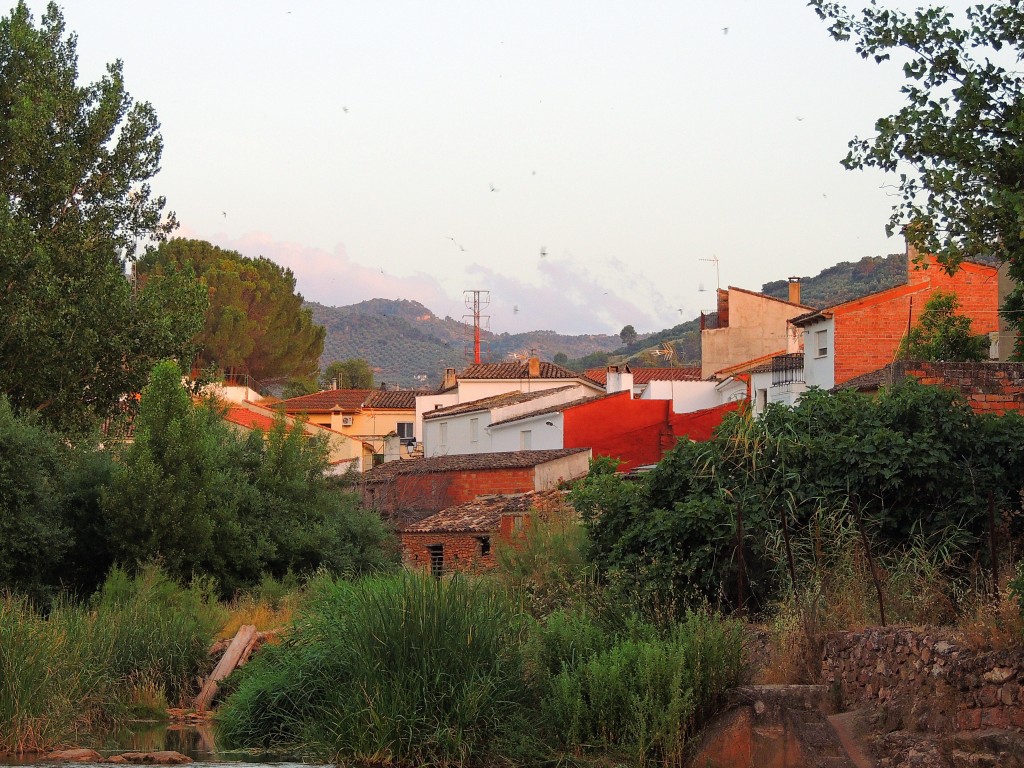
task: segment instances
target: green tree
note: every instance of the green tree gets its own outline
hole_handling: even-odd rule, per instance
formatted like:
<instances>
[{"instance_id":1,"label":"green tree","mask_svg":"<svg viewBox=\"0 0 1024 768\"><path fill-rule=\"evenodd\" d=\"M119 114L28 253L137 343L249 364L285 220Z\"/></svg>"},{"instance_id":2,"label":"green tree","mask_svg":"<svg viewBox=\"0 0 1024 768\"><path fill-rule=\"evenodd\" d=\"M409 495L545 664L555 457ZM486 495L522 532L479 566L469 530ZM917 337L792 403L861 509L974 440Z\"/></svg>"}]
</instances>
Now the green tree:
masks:
<instances>
[{"instance_id":1,"label":"green tree","mask_svg":"<svg viewBox=\"0 0 1024 768\"><path fill-rule=\"evenodd\" d=\"M350 389L369 389L374 387L374 371L368 362L361 358L350 358L342 361L335 361L329 364L321 376L321 384L325 387L332 387Z\"/></svg>"},{"instance_id":2,"label":"green tree","mask_svg":"<svg viewBox=\"0 0 1024 768\"><path fill-rule=\"evenodd\" d=\"M317 374L325 336L324 328L315 324L310 310L303 307L303 297L295 291L295 279L292 272L263 257L253 259L199 240L173 239L152 250L141 260L140 269L150 276L193 270L208 290L209 304L202 329L195 341L200 350L197 365L213 365L225 372L247 374L258 380L311 377Z\"/></svg>"},{"instance_id":3,"label":"green tree","mask_svg":"<svg viewBox=\"0 0 1024 768\"><path fill-rule=\"evenodd\" d=\"M633 326L634 325L627 325L620 331L619 336L624 345L629 345L636 341L638 334Z\"/></svg>"},{"instance_id":4,"label":"green tree","mask_svg":"<svg viewBox=\"0 0 1024 768\"><path fill-rule=\"evenodd\" d=\"M1008 264L1011 276L1024 283L1024 183L1024 83L1017 68L1024 36L1024 13L1015 2L994 2L968 7L963 23L943 7L926 7L907 13L872 5L855 15L837 2L810 0L820 18L830 23L829 31L837 41L853 40L857 53L881 63L896 52L903 60L905 107L876 121L874 137L853 139L843 164L850 169L876 168L899 175L899 196L888 225L889 234L901 229L918 251L934 254L947 269L954 270L963 259L992 256ZM1024 322L1024 288L1018 287L1003 305L1008 318L1020 328ZM999 61L1010 61L1014 66L1006 68Z\"/></svg>"},{"instance_id":5,"label":"green tree","mask_svg":"<svg viewBox=\"0 0 1024 768\"><path fill-rule=\"evenodd\" d=\"M960 303L955 293L936 290L929 299L918 322L909 332L901 347L902 356L910 359L954 362L983 361L988 358L989 341L986 335L972 335L971 330L971 318L956 313Z\"/></svg>"},{"instance_id":6,"label":"green tree","mask_svg":"<svg viewBox=\"0 0 1024 768\"><path fill-rule=\"evenodd\" d=\"M553 363L564 366L568 364L569 360L568 355L564 352L559 352L554 355L553 359Z\"/></svg>"},{"instance_id":7,"label":"green tree","mask_svg":"<svg viewBox=\"0 0 1024 768\"><path fill-rule=\"evenodd\" d=\"M158 171L162 145L156 114L148 103L134 101L124 88L121 62L108 65L106 75L92 84L78 85L76 37L67 33L58 7L50 3L38 27L23 0L0 23L0 285L5 299L0 304L0 386L15 408L39 410L49 422L79 428L92 416L106 414L126 392L138 391L155 359L187 355L187 343L195 330L196 293L189 293L189 280L172 275L151 290L134 290L124 272L140 239L161 239L176 226L173 214L162 219L163 197L152 197L148 180Z\"/></svg>"}]
</instances>

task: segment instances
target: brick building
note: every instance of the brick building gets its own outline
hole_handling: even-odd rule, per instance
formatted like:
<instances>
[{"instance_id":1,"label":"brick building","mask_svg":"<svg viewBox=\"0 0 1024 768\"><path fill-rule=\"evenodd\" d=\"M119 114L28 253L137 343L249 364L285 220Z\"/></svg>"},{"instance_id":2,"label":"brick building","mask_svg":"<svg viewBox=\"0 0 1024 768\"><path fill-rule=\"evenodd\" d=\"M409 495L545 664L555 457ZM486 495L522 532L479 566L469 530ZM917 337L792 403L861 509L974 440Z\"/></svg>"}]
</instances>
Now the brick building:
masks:
<instances>
[{"instance_id":1,"label":"brick building","mask_svg":"<svg viewBox=\"0 0 1024 768\"><path fill-rule=\"evenodd\" d=\"M997 268L965 261L951 276L929 255L919 261L911 248L908 255L908 279L906 284L827 308L806 313L790 320L791 326L801 329L804 335L804 362L802 374L807 385L828 389L861 375L877 370L893 361L906 333L919 319L930 296L939 290L956 294L960 304L959 313L972 319L972 332L976 334L994 334L998 332L999 278Z\"/></svg>"},{"instance_id":2,"label":"brick building","mask_svg":"<svg viewBox=\"0 0 1024 768\"><path fill-rule=\"evenodd\" d=\"M854 389L868 393L877 392L880 387L893 385L907 378L913 378L925 384L958 389L975 412L1001 414L1009 412L1024 413L1024 363L976 362L957 362L898 361L880 369L849 380L835 389Z\"/></svg>"},{"instance_id":3,"label":"brick building","mask_svg":"<svg viewBox=\"0 0 1024 768\"><path fill-rule=\"evenodd\" d=\"M459 571L485 570L496 565L495 546L512 541L521 536L528 526L532 515L574 514L566 499L566 491L554 490L499 496L488 496L447 509L417 522L406 525L399 532L403 563L410 568L429 569L433 575Z\"/></svg>"},{"instance_id":4,"label":"brick building","mask_svg":"<svg viewBox=\"0 0 1024 768\"><path fill-rule=\"evenodd\" d=\"M590 448L572 448L557 450L544 450L441 456L410 461L388 462L363 474L363 497L366 505L377 510L384 518L401 526L417 521L448 508L471 501L481 496L516 494L555 489L563 482L581 477L589 472Z\"/></svg>"}]
</instances>

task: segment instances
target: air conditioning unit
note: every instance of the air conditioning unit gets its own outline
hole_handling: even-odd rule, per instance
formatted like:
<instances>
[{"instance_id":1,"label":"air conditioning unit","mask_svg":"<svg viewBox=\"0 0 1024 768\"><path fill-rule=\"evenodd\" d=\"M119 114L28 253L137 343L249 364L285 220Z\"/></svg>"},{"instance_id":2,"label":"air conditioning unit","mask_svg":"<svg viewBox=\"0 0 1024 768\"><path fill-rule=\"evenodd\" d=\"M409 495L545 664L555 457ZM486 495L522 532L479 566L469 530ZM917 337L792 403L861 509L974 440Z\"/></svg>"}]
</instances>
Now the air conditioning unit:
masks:
<instances>
[{"instance_id":1,"label":"air conditioning unit","mask_svg":"<svg viewBox=\"0 0 1024 768\"><path fill-rule=\"evenodd\" d=\"M342 416L342 426L353 426L354 417L352 416Z\"/></svg>"}]
</instances>

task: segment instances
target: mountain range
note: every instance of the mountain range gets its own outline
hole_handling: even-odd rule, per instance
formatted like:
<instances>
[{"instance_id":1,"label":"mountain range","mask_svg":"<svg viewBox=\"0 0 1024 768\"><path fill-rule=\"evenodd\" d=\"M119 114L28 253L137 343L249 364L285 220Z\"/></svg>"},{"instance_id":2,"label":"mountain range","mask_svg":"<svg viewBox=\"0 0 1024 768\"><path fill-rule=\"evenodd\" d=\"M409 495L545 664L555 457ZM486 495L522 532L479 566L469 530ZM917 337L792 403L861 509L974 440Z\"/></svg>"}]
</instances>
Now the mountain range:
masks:
<instances>
[{"instance_id":1,"label":"mountain range","mask_svg":"<svg viewBox=\"0 0 1024 768\"><path fill-rule=\"evenodd\" d=\"M337 308L307 301L315 322L327 329L321 369L336 359L364 358L373 366L377 383L418 388L436 387L445 368L463 368L472 358L472 327L450 317L440 318L419 302L378 298ZM532 354L548 361L561 353L568 357L568 366L580 369L604 365L610 359L623 359L646 365L700 365L700 328L699 317L666 329L642 335L625 347L618 336L605 334L567 335L547 330L513 334L482 331L482 359L493 361ZM901 284L906 280L906 254L892 254L836 264L813 276L801 277L801 303L814 307L830 306ZM788 280L782 279L763 284L762 293L781 298L788 297Z\"/></svg>"}]
</instances>

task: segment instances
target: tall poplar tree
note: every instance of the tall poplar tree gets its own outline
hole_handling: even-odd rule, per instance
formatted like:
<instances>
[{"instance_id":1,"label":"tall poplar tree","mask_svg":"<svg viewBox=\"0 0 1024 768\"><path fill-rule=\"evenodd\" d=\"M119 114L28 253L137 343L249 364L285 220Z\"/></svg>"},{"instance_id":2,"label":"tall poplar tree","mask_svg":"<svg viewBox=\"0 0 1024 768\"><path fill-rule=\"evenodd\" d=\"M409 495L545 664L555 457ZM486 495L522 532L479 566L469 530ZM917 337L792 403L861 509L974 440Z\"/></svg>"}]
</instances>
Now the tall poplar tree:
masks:
<instances>
[{"instance_id":1,"label":"tall poplar tree","mask_svg":"<svg viewBox=\"0 0 1024 768\"><path fill-rule=\"evenodd\" d=\"M48 422L74 429L110 411L123 395L139 391L155 360L173 356L186 357L205 299L187 275L169 274L143 289L134 288L125 273L140 240L163 237L176 226L173 214L163 217L164 198L152 196L149 181L158 170L162 146L156 114L148 102L135 102L125 89L121 61L107 65L106 74L94 83L79 84L75 34L68 34L58 6L50 3L38 26L23 0L0 23L0 295L0 387L15 408L38 411Z\"/></svg>"}]
</instances>

